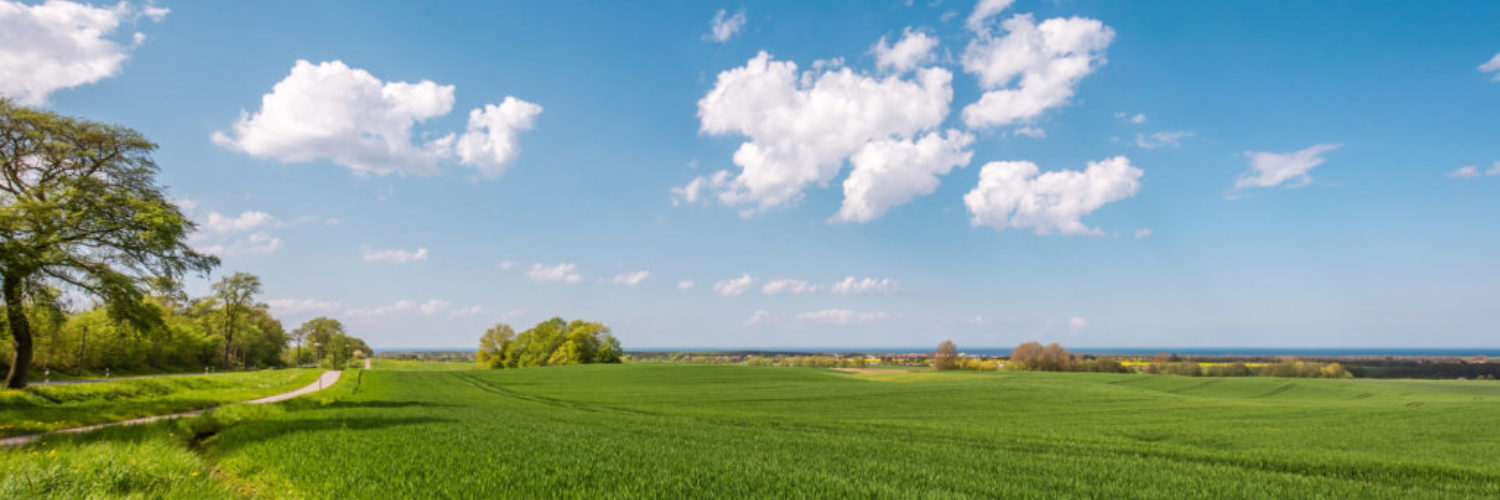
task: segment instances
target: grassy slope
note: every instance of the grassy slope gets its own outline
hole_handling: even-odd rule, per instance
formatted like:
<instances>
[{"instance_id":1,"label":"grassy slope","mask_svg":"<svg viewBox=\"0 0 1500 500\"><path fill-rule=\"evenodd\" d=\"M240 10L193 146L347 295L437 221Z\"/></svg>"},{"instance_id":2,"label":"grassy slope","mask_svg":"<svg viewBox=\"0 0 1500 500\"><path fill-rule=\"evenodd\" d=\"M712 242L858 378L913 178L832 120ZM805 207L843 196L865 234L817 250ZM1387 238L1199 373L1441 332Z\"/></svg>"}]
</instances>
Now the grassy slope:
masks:
<instances>
[{"instance_id":1,"label":"grassy slope","mask_svg":"<svg viewBox=\"0 0 1500 500\"><path fill-rule=\"evenodd\" d=\"M333 404L241 423L212 439L205 448L224 470L239 483L269 485L262 493L330 498L615 496L694 497L763 496L901 497L1090 496L1129 497L1189 496L1500 497L1500 464L1494 460L1500 441L1500 384L1480 382L1191 378L1135 375L1002 373L905 373L851 374L809 369L644 364L488 371L366 373L359 392Z\"/></svg>"},{"instance_id":2,"label":"grassy slope","mask_svg":"<svg viewBox=\"0 0 1500 500\"><path fill-rule=\"evenodd\" d=\"M316 380L319 370L282 370L133 380L49 386L34 386L24 390L0 390L0 437L198 409L295 390Z\"/></svg>"}]
</instances>

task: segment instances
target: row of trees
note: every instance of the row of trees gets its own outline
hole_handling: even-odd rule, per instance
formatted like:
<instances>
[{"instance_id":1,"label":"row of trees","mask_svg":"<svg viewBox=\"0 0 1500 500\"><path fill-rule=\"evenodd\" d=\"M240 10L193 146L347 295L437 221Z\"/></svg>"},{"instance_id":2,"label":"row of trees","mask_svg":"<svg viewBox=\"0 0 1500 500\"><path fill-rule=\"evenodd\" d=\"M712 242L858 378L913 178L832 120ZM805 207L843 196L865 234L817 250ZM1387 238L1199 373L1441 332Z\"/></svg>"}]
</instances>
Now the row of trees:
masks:
<instances>
[{"instance_id":1,"label":"row of trees","mask_svg":"<svg viewBox=\"0 0 1500 500\"><path fill-rule=\"evenodd\" d=\"M934 355L931 365L935 370L961 370L990 371L1004 369L1028 371L1054 371L1126 373L1132 370L1115 358L1080 356L1070 352L1058 344L1043 345L1038 342L1026 342L1014 348L1006 361L967 358L960 355L955 344L951 340L940 343ZM1321 378L1343 378L1352 376L1348 370L1339 363L1290 360L1274 363L1253 366L1242 363L1200 363L1192 361L1183 361L1164 353L1154 357L1139 370L1143 373L1191 376L1259 376Z\"/></svg>"},{"instance_id":2,"label":"row of trees","mask_svg":"<svg viewBox=\"0 0 1500 500\"><path fill-rule=\"evenodd\" d=\"M274 366L303 359L284 359L289 335L255 298L261 291L259 278L237 272L214 284L212 296L189 300L177 284L188 274L207 276L220 261L189 246L188 238L197 228L156 182L158 168L150 154L157 147L135 130L18 106L0 97L0 297L6 317L0 330L12 341L0 348L8 357L5 387L25 388L39 354L46 370L88 371L104 367L131 369L195 369L215 364L224 368ZM329 336L327 345L342 352L369 351L361 342ZM64 297L93 298L97 304L78 311L69 311Z\"/></svg>"},{"instance_id":3,"label":"row of trees","mask_svg":"<svg viewBox=\"0 0 1500 500\"><path fill-rule=\"evenodd\" d=\"M568 321L555 317L522 332L518 336L509 325L501 323L489 329L482 335L476 357L478 362L490 368L511 368L599 363L620 363L622 352L618 340L610 335L611 329L601 323L578 320Z\"/></svg>"}]
</instances>

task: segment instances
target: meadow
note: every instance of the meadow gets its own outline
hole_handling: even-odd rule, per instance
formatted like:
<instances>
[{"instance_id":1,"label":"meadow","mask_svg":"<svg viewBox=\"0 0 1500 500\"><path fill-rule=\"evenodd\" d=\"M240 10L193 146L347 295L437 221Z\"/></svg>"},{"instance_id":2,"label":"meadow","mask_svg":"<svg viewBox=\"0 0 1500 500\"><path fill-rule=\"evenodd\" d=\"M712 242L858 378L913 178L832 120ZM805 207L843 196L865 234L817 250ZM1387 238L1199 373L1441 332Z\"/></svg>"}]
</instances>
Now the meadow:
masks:
<instances>
[{"instance_id":1,"label":"meadow","mask_svg":"<svg viewBox=\"0 0 1500 500\"><path fill-rule=\"evenodd\" d=\"M1158 375L1067 373L846 372L803 368L653 364L598 365L502 370L432 370L462 365L425 366L376 363L377 369L346 378L332 390L271 408L237 407L194 421L56 439L21 450L0 451L0 465L9 471L0 496L26 496L339 498L774 497L986 498L991 497L1227 497L1495 498L1500 495L1500 420L1500 383L1484 382L1337 379L1199 378ZM97 477L56 464L110 464L115 475ZM138 457L139 464L105 462L110 455Z\"/></svg>"}]
</instances>

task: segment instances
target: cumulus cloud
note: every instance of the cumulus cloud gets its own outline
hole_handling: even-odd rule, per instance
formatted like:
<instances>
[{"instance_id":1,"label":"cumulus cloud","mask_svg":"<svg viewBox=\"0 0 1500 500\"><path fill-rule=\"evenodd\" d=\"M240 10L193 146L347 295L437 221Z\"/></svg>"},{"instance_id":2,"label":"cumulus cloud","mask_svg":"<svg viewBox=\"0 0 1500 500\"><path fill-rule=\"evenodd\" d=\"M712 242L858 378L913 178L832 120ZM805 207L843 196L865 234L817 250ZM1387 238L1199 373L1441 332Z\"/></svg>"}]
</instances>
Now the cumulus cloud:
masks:
<instances>
[{"instance_id":1,"label":"cumulus cloud","mask_svg":"<svg viewBox=\"0 0 1500 500\"><path fill-rule=\"evenodd\" d=\"M1002 230L1006 228L1033 228L1037 234L1105 234L1100 230L1086 226L1080 219L1106 204L1133 196L1138 191L1143 171L1131 165L1128 158L1122 156L1089 163L1084 171L1066 170L1042 173L1035 163L1023 161L991 162L982 168L978 185L964 197L964 203L971 213L973 225L988 225Z\"/></svg>"},{"instance_id":2,"label":"cumulus cloud","mask_svg":"<svg viewBox=\"0 0 1500 500\"><path fill-rule=\"evenodd\" d=\"M939 178L955 168L967 165L972 157L972 151L965 150L975 141L972 135L951 130L942 136L934 131L917 140L905 139L884 139L868 143L849 160L853 167L844 184L844 200L840 209L830 220L836 222L866 222L882 216L892 207L904 204L917 197L931 194L940 184Z\"/></svg>"},{"instance_id":3,"label":"cumulus cloud","mask_svg":"<svg viewBox=\"0 0 1500 500\"><path fill-rule=\"evenodd\" d=\"M887 278L876 279L868 277L862 279L850 276L834 283L831 287L833 293L841 295L864 295L893 293L898 285L894 280Z\"/></svg>"},{"instance_id":4,"label":"cumulus cloud","mask_svg":"<svg viewBox=\"0 0 1500 500\"><path fill-rule=\"evenodd\" d=\"M834 324L845 325L869 322L889 318L888 314L884 312L863 312L846 309L823 309L825 310L812 311L800 314L796 317L805 320Z\"/></svg>"},{"instance_id":5,"label":"cumulus cloud","mask_svg":"<svg viewBox=\"0 0 1500 500\"><path fill-rule=\"evenodd\" d=\"M719 9L711 21L710 28L710 32L705 35L705 39L720 43L724 43L731 39L741 31L745 25L747 21L746 17L743 11L730 15L723 9Z\"/></svg>"},{"instance_id":6,"label":"cumulus cloud","mask_svg":"<svg viewBox=\"0 0 1500 500\"><path fill-rule=\"evenodd\" d=\"M1250 170L1238 176L1233 190L1254 187L1273 187L1291 181L1287 187L1300 187L1312 183L1312 178L1307 174L1311 169L1325 162L1324 153L1337 149L1341 145L1333 144L1317 144L1302 150L1288 153L1279 153L1248 151L1244 154L1250 159Z\"/></svg>"},{"instance_id":7,"label":"cumulus cloud","mask_svg":"<svg viewBox=\"0 0 1500 500\"><path fill-rule=\"evenodd\" d=\"M1472 179L1487 176L1500 176L1500 161L1496 161L1491 168L1481 171L1477 166L1465 166L1454 170L1448 173L1448 177L1459 179Z\"/></svg>"},{"instance_id":8,"label":"cumulus cloud","mask_svg":"<svg viewBox=\"0 0 1500 500\"><path fill-rule=\"evenodd\" d=\"M449 318L469 318L490 315L496 313L493 309L485 306L477 305L452 310L448 313Z\"/></svg>"},{"instance_id":9,"label":"cumulus cloud","mask_svg":"<svg viewBox=\"0 0 1500 500\"><path fill-rule=\"evenodd\" d=\"M316 64L298 59L288 75L262 97L260 109L253 114L243 111L230 132L216 131L211 138L217 145L258 157L275 159L286 163L325 160L347 167L359 174L430 174L436 171L440 161L457 156L458 163L476 168L484 177L498 176L517 155L516 132L530 128L541 107L509 96L499 105L490 105L471 111L467 129L461 137L450 134L419 144L414 143L413 126L448 114L453 108L455 87L424 80L417 82L384 82L363 69L353 68L338 60Z\"/></svg>"},{"instance_id":10,"label":"cumulus cloud","mask_svg":"<svg viewBox=\"0 0 1500 500\"><path fill-rule=\"evenodd\" d=\"M387 305L369 308L349 308L344 311L343 315L353 318L363 319L388 317L402 315L413 315L432 316L447 310L450 304L449 302L437 299L432 299L419 303L412 300L402 299Z\"/></svg>"},{"instance_id":11,"label":"cumulus cloud","mask_svg":"<svg viewBox=\"0 0 1500 500\"><path fill-rule=\"evenodd\" d=\"M868 157L864 163L875 164L880 151L912 152L917 136L942 124L952 98L951 73L943 68L918 69L909 79L897 74L878 79L839 65L837 61L815 64L811 71L799 72L796 63L776 60L762 51L743 66L719 73L714 88L698 102L702 133L713 135L740 135L747 138L733 155L733 163L741 169L736 176L724 171L696 179L673 193L678 201L696 201L705 193L713 193L719 202L728 206L749 206L741 211L743 216L795 202L809 185L826 186L840 171L848 158L863 151ZM933 146L945 146L971 139L952 131L948 135L923 137ZM930 164L911 168L929 173L946 170ZM904 166L890 170L905 172ZM904 148L894 142L907 142Z\"/></svg>"},{"instance_id":12,"label":"cumulus cloud","mask_svg":"<svg viewBox=\"0 0 1500 500\"><path fill-rule=\"evenodd\" d=\"M498 105L487 105L480 109L474 109L470 113L466 132L457 139L456 150L460 164L477 168L483 177L493 178L503 174L507 167L519 155L518 132L532 129L534 118L542 112L542 106L508 96Z\"/></svg>"},{"instance_id":13,"label":"cumulus cloud","mask_svg":"<svg viewBox=\"0 0 1500 500\"><path fill-rule=\"evenodd\" d=\"M718 282L713 285L713 290L720 295L727 297L734 297L742 294L750 288L754 283L754 278L747 274L741 275L741 277L723 280Z\"/></svg>"},{"instance_id":14,"label":"cumulus cloud","mask_svg":"<svg viewBox=\"0 0 1500 500\"><path fill-rule=\"evenodd\" d=\"M689 290L693 288L695 284L693 281L685 280L681 280L676 283L676 288L679 290Z\"/></svg>"},{"instance_id":15,"label":"cumulus cloud","mask_svg":"<svg viewBox=\"0 0 1500 500\"><path fill-rule=\"evenodd\" d=\"M820 287L804 280L790 279L783 278L770 281L763 287L762 292L766 295L772 295L787 294L798 295L818 292Z\"/></svg>"},{"instance_id":16,"label":"cumulus cloud","mask_svg":"<svg viewBox=\"0 0 1500 500\"><path fill-rule=\"evenodd\" d=\"M1037 139L1046 138L1046 133L1043 128L1030 126L1025 126L1023 127L1019 127L1012 132L1017 136L1033 138Z\"/></svg>"},{"instance_id":17,"label":"cumulus cloud","mask_svg":"<svg viewBox=\"0 0 1500 500\"><path fill-rule=\"evenodd\" d=\"M1134 232L1135 238L1139 239L1143 239L1148 238L1154 235L1154 230L1147 228L1137 228Z\"/></svg>"},{"instance_id":18,"label":"cumulus cloud","mask_svg":"<svg viewBox=\"0 0 1500 500\"><path fill-rule=\"evenodd\" d=\"M218 256L259 255L272 253L283 247L284 242L270 232L254 232L246 236L234 238L200 247L199 251Z\"/></svg>"},{"instance_id":19,"label":"cumulus cloud","mask_svg":"<svg viewBox=\"0 0 1500 500\"><path fill-rule=\"evenodd\" d=\"M303 223L323 221L320 218L309 216L289 221L280 221L270 214L262 211L249 210L234 216L227 216L216 211L209 211L199 223L200 230L190 237L189 241L201 251L219 256L260 255L272 253L284 247L284 241L271 231L278 229L292 227Z\"/></svg>"},{"instance_id":20,"label":"cumulus cloud","mask_svg":"<svg viewBox=\"0 0 1500 500\"><path fill-rule=\"evenodd\" d=\"M513 268L517 263L512 260L503 260L497 264L498 269L503 270L509 270Z\"/></svg>"},{"instance_id":21,"label":"cumulus cloud","mask_svg":"<svg viewBox=\"0 0 1500 500\"><path fill-rule=\"evenodd\" d=\"M617 274L612 278L611 283L620 285L631 286L637 285L646 280L650 274L650 270L640 270L642 271L629 272Z\"/></svg>"},{"instance_id":22,"label":"cumulus cloud","mask_svg":"<svg viewBox=\"0 0 1500 500\"><path fill-rule=\"evenodd\" d=\"M1072 97L1078 82L1105 63L1105 51L1114 39L1115 31L1097 20L1078 17L1047 19L1038 25L1031 14L1018 14L1001 23L999 34L984 23L970 24L978 37L969 43L962 57L963 70L977 76L984 92L978 101L965 107L962 113L964 123L972 128L1009 125L1029 121L1047 110L1067 103ZM984 3L974 13L979 16Z\"/></svg>"},{"instance_id":23,"label":"cumulus cloud","mask_svg":"<svg viewBox=\"0 0 1500 500\"><path fill-rule=\"evenodd\" d=\"M1147 122L1147 118L1143 113L1130 114L1122 111L1115 114L1115 117L1133 124L1141 124Z\"/></svg>"},{"instance_id":24,"label":"cumulus cloud","mask_svg":"<svg viewBox=\"0 0 1500 500\"><path fill-rule=\"evenodd\" d=\"M412 251L397 249L371 249L365 246L362 250L363 260L367 262L381 262L404 263L427 260L428 255L428 250L420 247L416 250Z\"/></svg>"},{"instance_id":25,"label":"cumulus cloud","mask_svg":"<svg viewBox=\"0 0 1500 500\"><path fill-rule=\"evenodd\" d=\"M877 59L877 68L901 73L913 70L932 59L932 53L939 43L938 39L922 32L913 30L909 27L904 30L902 38L893 45L888 43L886 37L882 36L872 49Z\"/></svg>"},{"instance_id":26,"label":"cumulus cloud","mask_svg":"<svg viewBox=\"0 0 1500 500\"><path fill-rule=\"evenodd\" d=\"M1186 131L1164 131L1152 133L1148 135L1138 133L1135 137L1135 145L1143 149L1157 149L1165 147L1176 148L1180 146L1182 140L1192 136L1194 132Z\"/></svg>"},{"instance_id":27,"label":"cumulus cloud","mask_svg":"<svg viewBox=\"0 0 1500 500\"><path fill-rule=\"evenodd\" d=\"M133 23L143 16L159 23L170 10L148 4L141 9L124 2L112 6L102 7L62 0L53 0L34 5L0 0L0 95L13 98L22 105L43 106L53 92L96 82L119 73L131 50L145 40L145 35L137 32L130 35L131 45L125 46L114 39L115 32L122 24Z\"/></svg>"},{"instance_id":28,"label":"cumulus cloud","mask_svg":"<svg viewBox=\"0 0 1500 500\"><path fill-rule=\"evenodd\" d=\"M1497 53L1495 56L1485 63L1479 66L1478 70L1481 72L1494 73L1492 77L1492 81L1500 81L1500 53Z\"/></svg>"},{"instance_id":29,"label":"cumulus cloud","mask_svg":"<svg viewBox=\"0 0 1500 500\"><path fill-rule=\"evenodd\" d=\"M222 234L246 231L267 227L274 223L274 217L263 211L246 211L234 217L228 217L212 210L207 216L206 220L201 227L206 231L217 234Z\"/></svg>"},{"instance_id":30,"label":"cumulus cloud","mask_svg":"<svg viewBox=\"0 0 1500 500\"><path fill-rule=\"evenodd\" d=\"M569 263L560 263L552 266L548 266L535 262L527 272L527 277L537 283L554 283L558 282L567 283L579 283L582 279L581 274L577 272L575 264Z\"/></svg>"}]
</instances>

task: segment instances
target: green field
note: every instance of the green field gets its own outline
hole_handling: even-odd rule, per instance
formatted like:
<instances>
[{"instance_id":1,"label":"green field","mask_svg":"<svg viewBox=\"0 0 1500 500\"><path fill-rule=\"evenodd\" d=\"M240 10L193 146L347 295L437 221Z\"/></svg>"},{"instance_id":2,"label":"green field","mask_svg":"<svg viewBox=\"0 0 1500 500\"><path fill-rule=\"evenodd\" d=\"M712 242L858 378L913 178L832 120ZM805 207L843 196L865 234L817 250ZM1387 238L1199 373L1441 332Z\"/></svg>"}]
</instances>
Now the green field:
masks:
<instances>
[{"instance_id":1,"label":"green field","mask_svg":"<svg viewBox=\"0 0 1500 500\"><path fill-rule=\"evenodd\" d=\"M10 436L199 409L292 391L316 380L321 370L289 369L285 370L232 373L196 376L167 377L56 385L36 385L23 390L0 390L0 437Z\"/></svg>"},{"instance_id":2,"label":"green field","mask_svg":"<svg viewBox=\"0 0 1500 500\"><path fill-rule=\"evenodd\" d=\"M60 440L28 449L0 453L0 466L45 474L48 461L123 452L130 447L148 447L170 466L145 462L119 473L124 489L75 484L100 479L54 471L55 490L40 490L13 476L0 485L0 495L22 497L48 491L101 496L157 496L172 484L195 497L252 494L266 498L807 497L1222 497L1497 498L1500 483L1500 383L1482 382L1190 377L1070 373L850 373L800 368L629 364L503 370L372 371L341 381L337 389L283 408L254 409L194 432L165 426Z\"/></svg>"}]
</instances>

